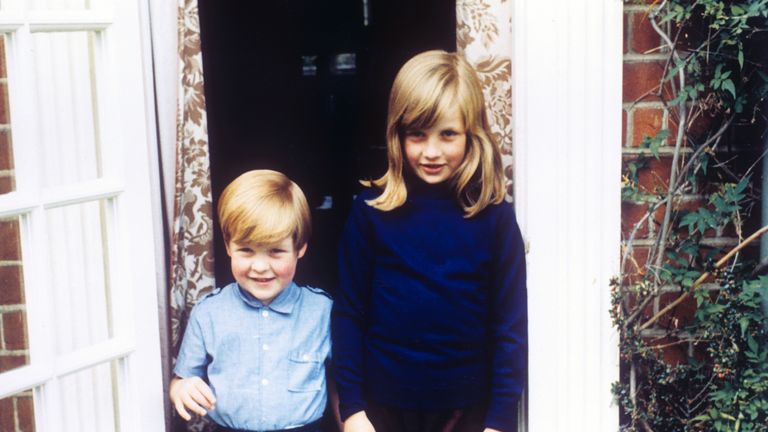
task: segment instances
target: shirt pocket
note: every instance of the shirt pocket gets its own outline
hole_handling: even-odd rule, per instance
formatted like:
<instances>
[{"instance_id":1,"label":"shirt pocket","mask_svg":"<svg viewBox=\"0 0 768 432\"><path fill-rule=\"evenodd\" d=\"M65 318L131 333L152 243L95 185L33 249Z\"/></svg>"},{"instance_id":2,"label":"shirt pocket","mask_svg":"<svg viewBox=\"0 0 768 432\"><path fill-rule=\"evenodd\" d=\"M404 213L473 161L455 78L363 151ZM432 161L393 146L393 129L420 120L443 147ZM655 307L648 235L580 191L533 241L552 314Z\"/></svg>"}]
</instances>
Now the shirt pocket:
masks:
<instances>
[{"instance_id":1,"label":"shirt pocket","mask_svg":"<svg viewBox=\"0 0 768 432\"><path fill-rule=\"evenodd\" d=\"M287 389L292 392L312 392L321 390L324 382L324 364L325 356L318 352L294 351L288 355L288 385Z\"/></svg>"}]
</instances>

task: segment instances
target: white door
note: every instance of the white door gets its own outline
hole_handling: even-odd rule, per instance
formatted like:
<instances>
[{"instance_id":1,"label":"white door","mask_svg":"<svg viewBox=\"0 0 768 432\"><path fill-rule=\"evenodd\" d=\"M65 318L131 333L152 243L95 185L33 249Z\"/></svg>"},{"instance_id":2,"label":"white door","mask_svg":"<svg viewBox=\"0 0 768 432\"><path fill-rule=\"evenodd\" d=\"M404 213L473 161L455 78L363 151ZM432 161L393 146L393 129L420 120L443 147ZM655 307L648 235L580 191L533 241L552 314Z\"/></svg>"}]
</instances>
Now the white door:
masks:
<instances>
[{"instance_id":1,"label":"white door","mask_svg":"<svg viewBox=\"0 0 768 432\"><path fill-rule=\"evenodd\" d=\"M17 245L18 257L0 257L0 268L18 268L18 278L0 278L0 309L3 336L0 348L0 426L3 430L68 431L159 431L164 429L155 268L150 201L149 138L142 59L138 0L0 0L0 27L7 78L0 77L0 91L8 91L7 117L0 130L8 138L5 169L0 171L5 188L0 190L0 223L3 228L0 246Z\"/></svg>"}]
</instances>

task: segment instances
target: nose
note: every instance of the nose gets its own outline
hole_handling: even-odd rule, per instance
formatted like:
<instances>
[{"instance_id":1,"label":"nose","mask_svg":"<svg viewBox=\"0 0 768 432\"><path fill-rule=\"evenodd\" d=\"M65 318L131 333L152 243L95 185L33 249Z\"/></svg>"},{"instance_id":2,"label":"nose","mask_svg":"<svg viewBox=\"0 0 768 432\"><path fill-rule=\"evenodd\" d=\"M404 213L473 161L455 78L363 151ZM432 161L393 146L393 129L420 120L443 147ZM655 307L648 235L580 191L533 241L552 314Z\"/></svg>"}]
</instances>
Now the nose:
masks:
<instances>
[{"instance_id":1,"label":"nose","mask_svg":"<svg viewBox=\"0 0 768 432\"><path fill-rule=\"evenodd\" d=\"M257 256L252 259L250 264L251 270L257 273L261 273L265 272L269 269L269 265L266 259Z\"/></svg>"},{"instance_id":2,"label":"nose","mask_svg":"<svg viewBox=\"0 0 768 432\"><path fill-rule=\"evenodd\" d=\"M427 140L426 145L423 152L423 156L428 159L435 159L439 158L441 154L440 144L438 138L434 136L429 136Z\"/></svg>"}]
</instances>

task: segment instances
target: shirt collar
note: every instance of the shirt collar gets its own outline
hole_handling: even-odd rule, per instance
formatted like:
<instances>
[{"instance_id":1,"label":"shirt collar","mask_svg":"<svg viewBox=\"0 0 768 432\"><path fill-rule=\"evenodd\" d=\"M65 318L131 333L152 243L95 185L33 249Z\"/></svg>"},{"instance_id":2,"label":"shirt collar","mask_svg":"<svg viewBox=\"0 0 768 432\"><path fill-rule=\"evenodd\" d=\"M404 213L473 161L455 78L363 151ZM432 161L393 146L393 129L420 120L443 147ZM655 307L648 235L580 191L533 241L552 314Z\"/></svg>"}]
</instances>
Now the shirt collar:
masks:
<instances>
[{"instance_id":1,"label":"shirt collar","mask_svg":"<svg viewBox=\"0 0 768 432\"><path fill-rule=\"evenodd\" d=\"M266 307L280 313L287 314L291 313L300 295L300 288L292 281L270 304L266 305L236 284L238 296L240 297L243 302L252 307L259 308Z\"/></svg>"}]
</instances>

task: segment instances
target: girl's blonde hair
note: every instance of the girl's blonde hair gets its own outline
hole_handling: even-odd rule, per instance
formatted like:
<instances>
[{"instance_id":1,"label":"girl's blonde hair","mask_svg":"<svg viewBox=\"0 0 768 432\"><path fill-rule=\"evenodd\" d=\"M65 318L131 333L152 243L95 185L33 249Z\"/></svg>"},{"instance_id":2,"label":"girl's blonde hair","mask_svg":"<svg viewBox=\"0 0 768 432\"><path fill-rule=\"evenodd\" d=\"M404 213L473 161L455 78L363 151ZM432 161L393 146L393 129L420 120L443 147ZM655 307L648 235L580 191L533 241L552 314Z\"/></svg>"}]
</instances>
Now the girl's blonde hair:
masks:
<instances>
[{"instance_id":1,"label":"girl's blonde hair","mask_svg":"<svg viewBox=\"0 0 768 432\"><path fill-rule=\"evenodd\" d=\"M418 54L405 63L397 74L390 93L386 135L388 151L388 170L383 176L375 180L362 182L367 186L374 185L384 190L381 195L366 203L385 212L405 204L407 193L403 172L403 139L406 131L430 128L457 107L463 119L466 136L467 147L464 159L450 180L467 218L474 216L490 204L503 202L505 194L505 183L500 152L491 135L480 81L471 65L462 57L455 53L435 50Z\"/></svg>"},{"instance_id":2,"label":"girl's blonde hair","mask_svg":"<svg viewBox=\"0 0 768 432\"><path fill-rule=\"evenodd\" d=\"M269 170L252 170L242 174L229 184L220 195L218 205L218 215L224 241L227 245L231 241L242 244L271 244L279 242L291 236L295 249L299 249L307 243L311 233L311 217L308 203L301 189L284 174Z\"/></svg>"}]
</instances>

